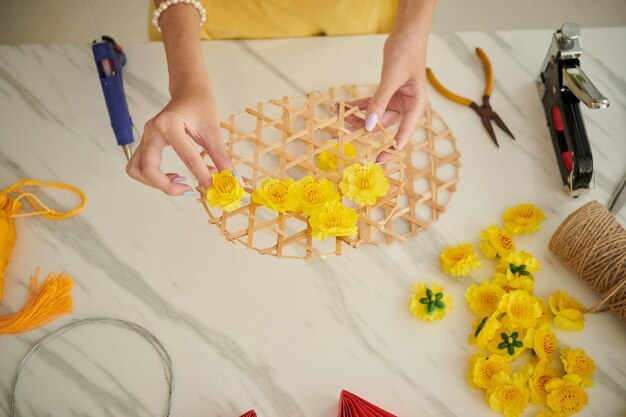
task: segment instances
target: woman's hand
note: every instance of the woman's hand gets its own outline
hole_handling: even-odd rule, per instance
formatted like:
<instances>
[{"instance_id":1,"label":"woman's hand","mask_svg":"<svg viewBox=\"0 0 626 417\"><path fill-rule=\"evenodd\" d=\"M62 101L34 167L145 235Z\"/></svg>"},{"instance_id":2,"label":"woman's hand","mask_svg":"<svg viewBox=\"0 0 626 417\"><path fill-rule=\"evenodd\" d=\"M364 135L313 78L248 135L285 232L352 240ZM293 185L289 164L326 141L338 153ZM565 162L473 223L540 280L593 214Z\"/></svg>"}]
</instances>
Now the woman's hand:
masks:
<instances>
[{"instance_id":1,"label":"woman's hand","mask_svg":"<svg viewBox=\"0 0 626 417\"><path fill-rule=\"evenodd\" d=\"M402 149L407 143L415 130L427 103L425 65L427 43L434 6L434 0L405 0L399 2L398 15L392 32L384 44L383 63L380 84L374 96L349 103L366 110L365 129L371 131L375 129L377 123L388 126L401 121L395 137L397 148ZM382 163L393 158L390 154L383 152L375 160Z\"/></svg>"},{"instance_id":2,"label":"woman's hand","mask_svg":"<svg viewBox=\"0 0 626 417\"><path fill-rule=\"evenodd\" d=\"M180 195L192 190L190 186L182 183L181 177L176 173L164 173L160 168L163 149L170 145L186 166L193 174L203 188L209 187L211 180L211 176L204 161L194 143L205 149L216 167L220 171L224 169L233 170L233 165L227 153L221 136L217 111L215 101L208 85L191 88L173 97L163 110L145 124L143 136L126 169L129 176L147 185L158 189L169 195Z\"/></svg>"},{"instance_id":3,"label":"woman's hand","mask_svg":"<svg viewBox=\"0 0 626 417\"><path fill-rule=\"evenodd\" d=\"M218 113L201 52L198 25L200 18L195 8L188 5L180 5L171 8L161 15L159 22L162 32L167 59L171 100L162 111L146 123L141 141L127 166L126 171L131 177L147 185L158 189L169 195L195 194L191 186L183 183L186 178L180 176L176 173L165 173L161 170L162 152L167 146L171 146L186 166L197 179L201 187L206 188L211 184L211 175L195 143L206 151L218 170L234 168L222 140ZM155 7L159 6L161 0L155 0Z\"/></svg>"}]
</instances>

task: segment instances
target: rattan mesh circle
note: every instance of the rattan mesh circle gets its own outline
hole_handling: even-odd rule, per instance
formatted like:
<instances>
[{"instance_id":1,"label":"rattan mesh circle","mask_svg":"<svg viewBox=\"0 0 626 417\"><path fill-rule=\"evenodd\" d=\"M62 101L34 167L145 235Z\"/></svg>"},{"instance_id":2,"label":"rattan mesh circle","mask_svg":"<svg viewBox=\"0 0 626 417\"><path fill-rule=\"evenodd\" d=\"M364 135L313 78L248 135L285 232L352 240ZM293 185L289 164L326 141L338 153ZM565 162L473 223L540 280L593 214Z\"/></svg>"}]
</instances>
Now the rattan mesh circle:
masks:
<instances>
[{"instance_id":1,"label":"rattan mesh circle","mask_svg":"<svg viewBox=\"0 0 626 417\"><path fill-rule=\"evenodd\" d=\"M299 97L285 97L258 104L228 118L221 126L226 134L226 146L238 172L243 176L247 191L251 192L266 179L291 177L297 180L307 175L332 180L336 185L341 181L343 168L352 164L373 161L384 149L395 158L383 165L385 175L390 183L389 193L372 206L360 207L343 198L344 205L354 207L359 214L359 234L354 237L339 237L318 241L312 238L307 216L296 212L277 213L246 199L239 209L227 212L207 206L203 190L199 189L201 202L209 218L209 223L216 226L227 240L237 242L260 253L285 258L323 258L331 254L341 255L346 247L358 247L363 244L390 243L407 238L430 226L445 209L459 181L460 155L456 148L456 140L443 120L429 108L404 152L395 150L393 138L396 125L385 129L380 127L373 132L366 132L363 128L352 130L345 118L364 118L364 113L359 108L347 106L345 102L372 95L376 85L351 85L331 89L325 94L315 92ZM316 164L316 156L326 150L337 157L337 169L330 171L321 170ZM344 143L351 143L356 149L356 156L352 158L342 152ZM331 148L335 142L339 144L337 152Z\"/></svg>"}]
</instances>

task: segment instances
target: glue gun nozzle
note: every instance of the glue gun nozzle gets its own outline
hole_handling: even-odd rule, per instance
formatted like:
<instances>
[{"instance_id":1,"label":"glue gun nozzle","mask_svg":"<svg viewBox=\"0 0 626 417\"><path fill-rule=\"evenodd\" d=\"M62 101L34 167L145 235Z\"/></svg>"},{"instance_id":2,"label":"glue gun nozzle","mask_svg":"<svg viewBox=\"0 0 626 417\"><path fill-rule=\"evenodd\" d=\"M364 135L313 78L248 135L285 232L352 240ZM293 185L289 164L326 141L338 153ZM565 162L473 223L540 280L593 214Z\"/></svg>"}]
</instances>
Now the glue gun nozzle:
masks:
<instances>
[{"instance_id":1,"label":"glue gun nozzle","mask_svg":"<svg viewBox=\"0 0 626 417\"><path fill-rule=\"evenodd\" d=\"M132 154L132 144L128 144L122 146L125 156L128 162L131 158Z\"/></svg>"}]
</instances>

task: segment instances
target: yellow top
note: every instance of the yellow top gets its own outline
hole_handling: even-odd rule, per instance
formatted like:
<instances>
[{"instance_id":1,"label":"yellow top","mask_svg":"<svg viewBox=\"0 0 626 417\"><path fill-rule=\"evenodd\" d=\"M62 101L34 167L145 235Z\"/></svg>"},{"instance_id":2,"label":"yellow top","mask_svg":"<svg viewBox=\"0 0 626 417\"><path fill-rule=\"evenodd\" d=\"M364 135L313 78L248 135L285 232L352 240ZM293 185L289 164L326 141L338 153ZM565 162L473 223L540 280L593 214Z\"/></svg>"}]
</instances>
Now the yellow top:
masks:
<instances>
[{"instance_id":1,"label":"yellow top","mask_svg":"<svg viewBox=\"0 0 626 417\"><path fill-rule=\"evenodd\" d=\"M387 33L391 30L397 10L397 0L200 0L207 11L207 20L201 29L201 39L249 39L295 37L327 35L331 36L382 33ZM161 40L160 35L149 21L149 35L151 40ZM150 21L154 10L154 2L150 0Z\"/></svg>"}]
</instances>

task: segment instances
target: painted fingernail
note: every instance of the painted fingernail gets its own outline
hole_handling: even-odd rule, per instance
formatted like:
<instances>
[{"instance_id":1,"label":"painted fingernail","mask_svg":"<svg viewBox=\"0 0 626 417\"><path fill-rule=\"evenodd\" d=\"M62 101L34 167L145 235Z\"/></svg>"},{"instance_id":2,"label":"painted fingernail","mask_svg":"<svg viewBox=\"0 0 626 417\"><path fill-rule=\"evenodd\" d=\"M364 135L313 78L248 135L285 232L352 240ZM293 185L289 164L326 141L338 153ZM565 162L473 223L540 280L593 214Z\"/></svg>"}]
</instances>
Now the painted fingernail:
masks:
<instances>
[{"instance_id":1,"label":"painted fingernail","mask_svg":"<svg viewBox=\"0 0 626 417\"><path fill-rule=\"evenodd\" d=\"M378 123L378 115L374 113L372 113L367 116L365 124L365 129L369 132L371 132L376 126L377 121Z\"/></svg>"},{"instance_id":2,"label":"painted fingernail","mask_svg":"<svg viewBox=\"0 0 626 417\"><path fill-rule=\"evenodd\" d=\"M183 176L178 176L170 181L173 183L182 183L188 179L187 177Z\"/></svg>"},{"instance_id":3,"label":"painted fingernail","mask_svg":"<svg viewBox=\"0 0 626 417\"><path fill-rule=\"evenodd\" d=\"M188 197L198 197L201 195L196 191L188 191L184 193L183 192L183 196Z\"/></svg>"},{"instance_id":4,"label":"painted fingernail","mask_svg":"<svg viewBox=\"0 0 626 417\"><path fill-rule=\"evenodd\" d=\"M245 184L243 179L240 174L239 174L237 170L235 170L231 173L233 173L234 177L238 180L241 185L245 187Z\"/></svg>"}]
</instances>

